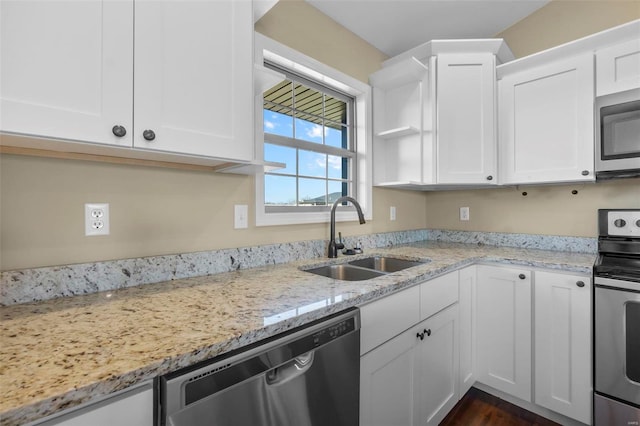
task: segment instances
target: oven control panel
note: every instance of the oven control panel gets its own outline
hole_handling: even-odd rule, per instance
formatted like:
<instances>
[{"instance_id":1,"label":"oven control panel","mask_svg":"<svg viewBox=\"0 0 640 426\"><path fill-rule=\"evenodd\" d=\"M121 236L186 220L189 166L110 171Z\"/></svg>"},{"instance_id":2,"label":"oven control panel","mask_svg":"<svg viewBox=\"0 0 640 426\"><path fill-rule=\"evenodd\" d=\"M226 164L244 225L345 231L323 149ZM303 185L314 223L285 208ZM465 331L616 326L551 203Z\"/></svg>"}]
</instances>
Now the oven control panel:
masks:
<instances>
[{"instance_id":1,"label":"oven control panel","mask_svg":"<svg viewBox=\"0 0 640 426\"><path fill-rule=\"evenodd\" d=\"M607 234L611 236L640 237L640 210L611 210L607 212Z\"/></svg>"}]
</instances>

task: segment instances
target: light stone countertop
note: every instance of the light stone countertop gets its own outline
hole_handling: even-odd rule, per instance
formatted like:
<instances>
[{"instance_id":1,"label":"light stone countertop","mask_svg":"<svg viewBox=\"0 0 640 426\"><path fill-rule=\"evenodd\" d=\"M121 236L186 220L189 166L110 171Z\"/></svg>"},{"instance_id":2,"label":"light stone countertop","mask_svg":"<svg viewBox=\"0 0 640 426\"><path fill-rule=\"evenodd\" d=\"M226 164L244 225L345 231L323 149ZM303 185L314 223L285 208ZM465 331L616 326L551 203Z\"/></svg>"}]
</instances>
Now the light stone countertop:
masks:
<instances>
[{"instance_id":1,"label":"light stone countertop","mask_svg":"<svg viewBox=\"0 0 640 426\"><path fill-rule=\"evenodd\" d=\"M589 275L596 255L589 254L426 241L387 249L376 249L359 256L334 259L316 259L181 280L35 303L1 307L0 338L0 426L22 424L101 397L141 382L252 343L349 307L355 306L470 264L479 262L552 269ZM430 259L429 263L365 281L338 281L305 272L299 269L339 262L382 254L415 259Z\"/></svg>"}]
</instances>

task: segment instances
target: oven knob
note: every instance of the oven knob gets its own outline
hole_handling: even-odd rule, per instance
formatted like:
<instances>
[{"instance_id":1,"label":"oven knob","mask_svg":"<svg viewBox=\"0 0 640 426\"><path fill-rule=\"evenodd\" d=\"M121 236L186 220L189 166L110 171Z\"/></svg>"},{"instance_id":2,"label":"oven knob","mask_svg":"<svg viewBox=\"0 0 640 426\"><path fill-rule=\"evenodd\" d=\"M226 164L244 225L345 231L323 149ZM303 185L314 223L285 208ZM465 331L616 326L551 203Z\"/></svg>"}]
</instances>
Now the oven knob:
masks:
<instances>
[{"instance_id":1,"label":"oven knob","mask_svg":"<svg viewBox=\"0 0 640 426\"><path fill-rule=\"evenodd\" d=\"M618 219L614 221L614 225L619 228L621 228L625 226L626 225L626 221L622 219Z\"/></svg>"}]
</instances>

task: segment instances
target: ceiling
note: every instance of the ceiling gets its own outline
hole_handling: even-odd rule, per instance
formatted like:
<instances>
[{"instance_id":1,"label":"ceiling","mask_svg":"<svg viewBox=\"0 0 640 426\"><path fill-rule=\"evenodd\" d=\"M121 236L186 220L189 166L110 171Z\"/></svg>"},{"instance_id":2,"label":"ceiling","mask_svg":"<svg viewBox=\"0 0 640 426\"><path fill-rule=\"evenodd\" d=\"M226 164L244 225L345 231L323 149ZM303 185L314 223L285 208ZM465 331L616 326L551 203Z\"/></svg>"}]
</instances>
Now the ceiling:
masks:
<instances>
[{"instance_id":1,"label":"ceiling","mask_svg":"<svg viewBox=\"0 0 640 426\"><path fill-rule=\"evenodd\" d=\"M439 39L457 39L490 38L547 4L549 0L369 0L304 0L387 55L391 57L430 40Z\"/></svg>"}]
</instances>

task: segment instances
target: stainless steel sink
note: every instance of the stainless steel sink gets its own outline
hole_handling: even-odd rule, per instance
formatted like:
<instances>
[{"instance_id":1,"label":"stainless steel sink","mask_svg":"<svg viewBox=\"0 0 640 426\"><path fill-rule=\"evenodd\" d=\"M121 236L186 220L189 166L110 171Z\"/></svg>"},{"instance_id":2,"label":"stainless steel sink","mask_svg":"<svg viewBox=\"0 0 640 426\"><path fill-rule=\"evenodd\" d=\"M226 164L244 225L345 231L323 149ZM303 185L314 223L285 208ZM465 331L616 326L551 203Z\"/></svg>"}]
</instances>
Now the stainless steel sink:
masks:
<instances>
[{"instance_id":1,"label":"stainless steel sink","mask_svg":"<svg viewBox=\"0 0 640 426\"><path fill-rule=\"evenodd\" d=\"M329 265L319 267L305 270L307 272L339 280L350 281L355 281L366 280L426 263L427 261L417 261L381 256L374 256L366 258L355 260L345 264Z\"/></svg>"},{"instance_id":2,"label":"stainless steel sink","mask_svg":"<svg viewBox=\"0 0 640 426\"><path fill-rule=\"evenodd\" d=\"M426 262L402 259L390 257L375 256L372 257L356 260L349 262L350 265L361 267L384 272L390 273L406 269L411 267L420 265Z\"/></svg>"},{"instance_id":3,"label":"stainless steel sink","mask_svg":"<svg viewBox=\"0 0 640 426\"><path fill-rule=\"evenodd\" d=\"M327 277L340 280L351 281L357 281L371 279L385 274L384 272L353 266L346 264L340 264L338 265L329 265L306 270L308 272Z\"/></svg>"}]
</instances>

